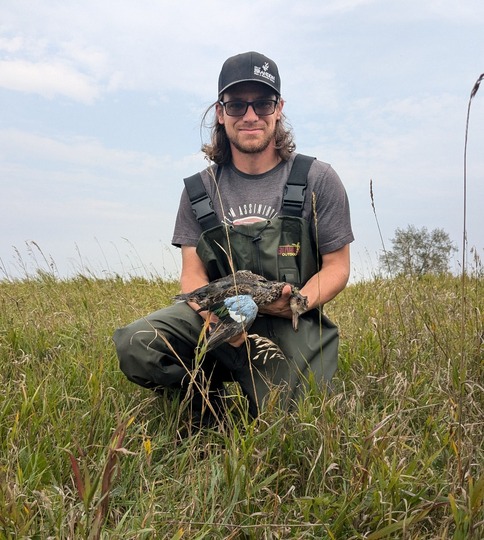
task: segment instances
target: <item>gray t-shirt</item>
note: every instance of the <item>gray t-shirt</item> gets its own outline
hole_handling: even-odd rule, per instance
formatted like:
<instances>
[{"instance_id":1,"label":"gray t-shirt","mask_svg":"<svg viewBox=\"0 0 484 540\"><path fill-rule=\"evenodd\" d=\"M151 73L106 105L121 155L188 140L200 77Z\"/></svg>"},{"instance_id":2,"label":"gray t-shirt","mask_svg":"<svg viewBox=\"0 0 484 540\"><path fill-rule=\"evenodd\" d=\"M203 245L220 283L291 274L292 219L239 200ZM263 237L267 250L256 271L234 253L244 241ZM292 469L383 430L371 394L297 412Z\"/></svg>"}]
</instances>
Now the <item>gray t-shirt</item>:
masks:
<instances>
[{"instance_id":1,"label":"gray t-shirt","mask_svg":"<svg viewBox=\"0 0 484 540\"><path fill-rule=\"evenodd\" d=\"M295 155L287 161L279 163L275 168L261 175L251 175L243 173L231 165L223 167L217 184L215 180L217 165L205 169L201 174L203 183L213 203L213 208L221 222L236 226L274 218L280 214L282 205L283 193ZM339 177L329 164L314 160L309 172L302 217L311 222L313 233L321 255L335 251L354 240L351 225L348 199L343 185ZM196 246L202 230L193 213L186 189L182 193L172 240L173 246Z\"/></svg>"}]
</instances>

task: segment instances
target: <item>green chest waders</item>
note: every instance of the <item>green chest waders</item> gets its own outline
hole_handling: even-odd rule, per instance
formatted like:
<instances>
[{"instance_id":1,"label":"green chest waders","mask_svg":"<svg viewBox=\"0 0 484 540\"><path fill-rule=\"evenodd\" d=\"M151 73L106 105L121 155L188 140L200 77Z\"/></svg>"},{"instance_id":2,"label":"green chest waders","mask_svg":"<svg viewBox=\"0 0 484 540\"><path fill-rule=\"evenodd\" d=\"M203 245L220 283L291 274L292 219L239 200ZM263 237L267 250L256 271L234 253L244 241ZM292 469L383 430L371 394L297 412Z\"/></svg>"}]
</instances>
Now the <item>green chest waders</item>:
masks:
<instances>
[{"instance_id":1,"label":"green chest waders","mask_svg":"<svg viewBox=\"0 0 484 540\"><path fill-rule=\"evenodd\" d=\"M252 271L272 280L285 281L301 286L318 271L318 251L312 235L309 222L300 216L304 199L308 171L313 159L306 156L297 155L286 188L281 217L239 226L222 225L211 208L211 202L197 175L185 181L194 212L204 229L197 246L197 253L206 266L211 281L234 271L244 269ZM250 329L250 333L266 337L278 345L284 353L285 359L277 357L271 360L254 360L246 365L246 369L235 375L248 397L260 405L273 385L285 387L284 396L288 399L298 398L302 389L311 381L319 384L330 381L337 367L338 343L338 328L316 308L300 318L298 333L294 331L290 320L277 317L259 316Z\"/></svg>"}]
</instances>

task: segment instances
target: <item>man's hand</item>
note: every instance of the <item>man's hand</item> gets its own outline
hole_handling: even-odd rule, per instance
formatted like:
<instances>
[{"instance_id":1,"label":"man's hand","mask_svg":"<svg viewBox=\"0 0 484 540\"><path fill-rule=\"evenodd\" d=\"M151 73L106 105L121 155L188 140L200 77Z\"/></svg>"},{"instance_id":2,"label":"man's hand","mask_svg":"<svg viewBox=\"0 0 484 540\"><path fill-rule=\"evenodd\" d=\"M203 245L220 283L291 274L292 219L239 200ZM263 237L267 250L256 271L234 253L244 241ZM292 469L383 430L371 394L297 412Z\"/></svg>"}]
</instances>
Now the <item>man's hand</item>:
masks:
<instances>
[{"instance_id":1,"label":"man's hand","mask_svg":"<svg viewBox=\"0 0 484 540\"><path fill-rule=\"evenodd\" d=\"M289 304L289 299L291 295L291 287L288 283L287 285L285 285L279 298L270 304L264 306L260 306L259 312L263 314L281 317L291 319L293 314Z\"/></svg>"},{"instance_id":2,"label":"man's hand","mask_svg":"<svg viewBox=\"0 0 484 540\"><path fill-rule=\"evenodd\" d=\"M228 341L227 342L227 343L236 348L240 346L244 343L247 338L248 333L244 331L236 336L235 336Z\"/></svg>"}]
</instances>

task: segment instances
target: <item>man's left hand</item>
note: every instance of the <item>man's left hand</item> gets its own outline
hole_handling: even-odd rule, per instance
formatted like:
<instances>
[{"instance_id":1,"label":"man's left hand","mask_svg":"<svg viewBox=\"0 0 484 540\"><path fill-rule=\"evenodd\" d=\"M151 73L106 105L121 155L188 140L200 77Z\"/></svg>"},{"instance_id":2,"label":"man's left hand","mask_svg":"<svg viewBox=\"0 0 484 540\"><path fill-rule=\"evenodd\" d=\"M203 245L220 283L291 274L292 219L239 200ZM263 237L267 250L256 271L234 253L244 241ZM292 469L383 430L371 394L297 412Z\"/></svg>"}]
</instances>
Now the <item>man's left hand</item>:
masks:
<instances>
[{"instance_id":1,"label":"man's left hand","mask_svg":"<svg viewBox=\"0 0 484 540\"><path fill-rule=\"evenodd\" d=\"M279 298L270 304L263 306L259 306L259 312L266 315L270 315L290 319L292 318L292 313L291 309L289 305L289 301L292 291L291 287L288 283L287 285L285 285Z\"/></svg>"}]
</instances>

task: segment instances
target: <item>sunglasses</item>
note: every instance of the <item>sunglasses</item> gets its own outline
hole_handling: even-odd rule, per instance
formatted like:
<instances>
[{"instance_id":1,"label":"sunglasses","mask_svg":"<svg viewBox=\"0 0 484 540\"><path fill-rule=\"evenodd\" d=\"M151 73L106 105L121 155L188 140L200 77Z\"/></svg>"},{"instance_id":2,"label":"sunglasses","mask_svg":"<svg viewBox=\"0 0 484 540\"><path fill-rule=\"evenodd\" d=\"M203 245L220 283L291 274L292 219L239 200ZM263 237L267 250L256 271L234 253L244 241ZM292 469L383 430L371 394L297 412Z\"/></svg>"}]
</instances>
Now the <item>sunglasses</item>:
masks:
<instances>
[{"instance_id":1,"label":"sunglasses","mask_svg":"<svg viewBox=\"0 0 484 540\"><path fill-rule=\"evenodd\" d=\"M234 117L240 117L245 115L250 105L257 116L267 116L273 114L275 111L278 100L276 99L260 99L253 101L247 101L233 100L225 102L219 100L219 104L223 106L227 115Z\"/></svg>"}]
</instances>

